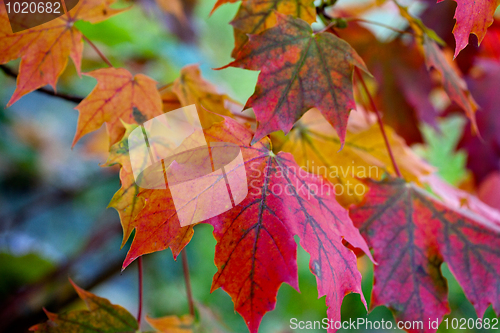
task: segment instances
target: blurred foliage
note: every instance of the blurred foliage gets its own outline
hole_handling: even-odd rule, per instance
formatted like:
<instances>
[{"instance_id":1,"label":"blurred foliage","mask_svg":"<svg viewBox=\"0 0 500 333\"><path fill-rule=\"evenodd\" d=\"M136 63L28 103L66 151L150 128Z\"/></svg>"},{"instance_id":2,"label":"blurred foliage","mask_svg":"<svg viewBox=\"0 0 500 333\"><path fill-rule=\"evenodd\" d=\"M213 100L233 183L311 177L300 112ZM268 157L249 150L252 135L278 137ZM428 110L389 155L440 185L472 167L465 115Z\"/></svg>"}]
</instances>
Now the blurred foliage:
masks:
<instances>
[{"instance_id":1,"label":"blurred foliage","mask_svg":"<svg viewBox=\"0 0 500 333\"><path fill-rule=\"evenodd\" d=\"M34 282L48 274L53 268L53 264L49 261L41 257L35 253L29 253L19 256L7 253L0 253L0 276L2 276L2 281L0 285L0 299L5 299L11 290L15 290L23 286Z\"/></svg>"},{"instance_id":2,"label":"blurred foliage","mask_svg":"<svg viewBox=\"0 0 500 333\"><path fill-rule=\"evenodd\" d=\"M465 121L462 117L453 116L441 120L439 124L439 131L428 125L422 125L422 131L426 145L415 145L414 149L418 154L432 165L436 167L438 175L449 183L454 185L458 185L467 179L468 173L466 169L466 163L467 155L465 151L456 151L456 147L464 129Z\"/></svg>"},{"instance_id":3,"label":"blurred foliage","mask_svg":"<svg viewBox=\"0 0 500 333\"><path fill-rule=\"evenodd\" d=\"M76 298L67 281L68 275L84 288L123 306L133 313L137 310L137 276L135 264L119 275L119 269L130 243L120 251L121 229L115 210L106 210L107 204L119 186L117 168L100 168L105 158L99 148L88 148L99 133L90 134L71 151L72 137L76 127L77 113L74 104L36 92L28 95L8 109L3 109L15 87L14 79L0 74L0 332L9 328L12 332L44 320L42 306L53 312L74 307ZM135 5L131 10L96 25L78 21L78 28L102 50L116 66L124 66L132 71L148 74L162 85L174 81L183 65L199 63L204 76L219 88L243 104L252 93L259 73L231 68L222 71L210 70L228 63L234 40L229 22L237 9L237 5L225 5L209 17L214 0L203 0L196 8L193 22L198 44L184 43L168 32L159 20L152 20L141 6ZM187 248L194 298L221 316L223 322L234 332L246 332L247 328L242 318L235 312L230 297L220 289L210 293L211 278L217 270L214 264L215 241L207 224L195 227L195 236ZM169 250L145 256L144 312L152 317L187 314L188 310L181 262L174 261ZM308 267L308 254L299 246L298 257L300 294L286 284L279 291L276 309L264 316L260 332L290 332L289 319L322 320L326 315L325 301L317 298L316 282ZM466 178L465 154L453 152L464 123L463 118L451 118L441 122L440 133L429 127L423 128L426 144L415 148L418 153L439 169L439 175L452 184L458 184ZM472 305L466 300L460 287L444 264L442 269L448 281L452 318L477 318ZM80 80L72 66L62 75L58 90L83 96L89 93L95 83L93 79L83 76ZM367 314L358 294L347 295L342 307L342 319L363 317ZM373 265L365 256L359 259L359 268L363 275L363 293L369 304L373 275ZM85 46L83 72L102 67L101 61L91 48ZM394 320L389 310L380 306L366 316L370 320ZM490 307L485 315L493 319L494 314Z\"/></svg>"}]
</instances>

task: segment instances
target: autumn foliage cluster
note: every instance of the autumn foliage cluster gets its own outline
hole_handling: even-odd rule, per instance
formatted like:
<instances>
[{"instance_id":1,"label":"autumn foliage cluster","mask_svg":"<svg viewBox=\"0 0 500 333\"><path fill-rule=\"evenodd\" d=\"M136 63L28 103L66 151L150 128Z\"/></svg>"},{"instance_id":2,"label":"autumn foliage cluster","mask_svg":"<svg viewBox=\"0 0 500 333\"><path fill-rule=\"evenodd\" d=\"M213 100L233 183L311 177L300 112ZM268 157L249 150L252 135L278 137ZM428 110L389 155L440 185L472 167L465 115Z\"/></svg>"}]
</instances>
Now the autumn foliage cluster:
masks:
<instances>
[{"instance_id":1,"label":"autumn foliage cluster","mask_svg":"<svg viewBox=\"0 0 500 333\"><path fill-rule=\"evenodd\" d=\"M123 247L133 233L133 240L123 263L123 270L141 256L170 248L175 259L192 239L196 225L180 226L170 190L142 189L136 185L131 168L127 140L128 134L145 121L181 107L196 104L207 142L229 142L241 147L250 193L239 205L220 215L200 223L211 224L217 242L214 260L217 270L212 282L212 291L221 288L228 293L251 333L257 333L263 316L274 309L279 288L284 282L298 290L297 245L310 254L309 269L316 279L319 297L325 296L328 319L340 320L343 296L358 292L366 307L356 258L365 255L375 264L371 308L384 304L399 321L424 321L423 333L436 331L427 324L450 313L447 282L440 269L446 263L480 318L489 306L500 315L500 209L498 200L500 143L500 118L495 114L500 104L500 21L495 21L496 0L459 0L456 5L454 22L439 19L456 3L449 0L436 4L431 0L421 1L420 11L411 10L414 2L378 1L344 4L328 0L242 0L231 23L234 33L233 61L217 70L233 67L260 72L254 93L243 106L205 80L196 64L184 67L175 81L164 85L147 76L125 68L115 68L104 55L101 69L83 73L81 66L84 47L100 52L73 24L80 20L99 23L126 10L132 4L115 4L113 0L82 0L72 9L50 22L13 34L4 1L0 0L0 64L20 59L18 71L6 66L17 76L17 86L7 106L17 103L23 96L48 85L54 90L70 58L78 74L96 79L95 88L74 107L80 113L72 146L105 124L110 145L106 166L119 165L121 185L108 205L118 211L123 229ZM409 145L423 142L421 126L438 127L438 119L463 114L468 121L459 147L468 151L468 177L456 188L439 177L438 170L416 155ZM36 332L70 332L85 324L107 332L133 332L139 329L138 321L124 309L74 286L90 310L57 315L47 312L48 322L32 327ZM377 28L391 32L391 37L382 41L367 26L371 22L361 17L377 6L389 9L387 14L401 17L405 23L402 29L378 23ZM191 332L197 318L188 316L147 319L160 332ZM183 1L158 1L159 7L184 20ZM217 11L219 7L235 0L218 0L211 11ZM251 108L255 117L240 113Z\"/></svg>"}]
</instances>

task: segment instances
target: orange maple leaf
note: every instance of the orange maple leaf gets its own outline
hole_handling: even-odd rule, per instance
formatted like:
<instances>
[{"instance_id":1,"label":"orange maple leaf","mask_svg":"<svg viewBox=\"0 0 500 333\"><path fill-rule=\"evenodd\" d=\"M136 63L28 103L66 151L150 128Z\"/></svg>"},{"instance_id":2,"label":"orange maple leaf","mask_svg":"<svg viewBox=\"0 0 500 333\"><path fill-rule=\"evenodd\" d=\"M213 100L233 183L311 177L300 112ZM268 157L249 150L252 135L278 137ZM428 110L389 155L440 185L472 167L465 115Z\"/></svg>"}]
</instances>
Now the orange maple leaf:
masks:
<instances>
[{"instance_id":1,"label":"orange maple leaf","mask_svg":"<svg viewBox=\"0 0 500 333\"><path fill-rule=\"evenodd\" d=\"M124 127L120 120L122 120L127 123L136 123L141 124L147 120L163 113L162 108L162 99L156 87L156 81L142 74L138 74L134 76L128 71L122 68L104 68L84 74L93 77L98 81L97 85L94 89L76 108L80 113L75 137L72 145L74 146L80 138L89 133L98 129L104 123L106 123L111 145L118 142L124 134Z\"/></svg>"},{"instance_id":2,"label":"orange maple leaf","mask_svg":"<svg viewBox=\"0 0 500 333\"><path fill-rule=\"evenodd\" d=\"M74 25L76 21L83 20L93 23L102 21L123 10L109 8L116 0L80 0L79 4L67 13L58 18L34 28L16 33L12 33L4 2L4 0L0 0L0 63L2 64L21 57L16 89L7 106L11 105L17 101L24 95L41 87L50 84L55 90L58 78L67 66L68 56L72 59L78 73L80 74L81 63L83 47L82 34Z\"/></svg>"}]
</instances>

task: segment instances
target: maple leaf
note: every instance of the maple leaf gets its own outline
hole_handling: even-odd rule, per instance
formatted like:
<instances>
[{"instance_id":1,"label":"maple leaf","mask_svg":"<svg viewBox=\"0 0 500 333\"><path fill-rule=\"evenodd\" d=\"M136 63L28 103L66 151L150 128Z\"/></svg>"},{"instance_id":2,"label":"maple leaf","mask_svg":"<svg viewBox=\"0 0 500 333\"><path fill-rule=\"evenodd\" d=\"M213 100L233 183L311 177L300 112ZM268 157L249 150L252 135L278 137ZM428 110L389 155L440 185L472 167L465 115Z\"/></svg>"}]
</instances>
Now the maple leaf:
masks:
<instances>
[{"instance_id":1,"label":"maple leaf","mask_svg":"<svg viewBox=\"0 0 500 333\"><path fill-rule=\"evenodd\" d=\"M138 125L124 123L125 133L122 139L111 147L108 158L104 166L111 166L117 164L121 165L120 174L121 188L115 193L108 206L116 209L119 214L121 223L123 230L123 238L121 248L125 245L135 227L134 221L136 216L144 206L144 200L138 196L140 189L135 180L130 161L128 143L128 136Z\"/></svg>"},{"instance_id":2,"label":"maple leaf","mask_svg":"<svg viewBox=\"0 0 500 333\"><path fill-rule=\"evenodd\" d=\"M194 320L193 316L189 315L184 315L180 317L173 315L175 316L167 316L159 318L152 318L146 315L146 320L153 328L159 332L164 333L193 333Z\"/></svg>"},{"instance_id":3,"label":"maple leaf","mask_svg":"<svg viewBox=\"0 0 500 333\"><path fill-rule=\"evenodd\" d=\"M381 305L389 306L398 321L423 321L423 328L408 330L410 332L435 332L429 325L429 321L438 319L440 323L444 315L450 311L447 300L447 283L440 270L441 263L445 262L463 289L465 294L477 311L478 317L482 317L490 303L496 312L500 314L500 276L497 269L500 264L500 225L493 223L470 211L449 206L437 200L419 188L400 179L388 179L382 182L368 181L370 189L363 203L350 211L350 216L374 251L374 257L379 265L374 268L374 283L371 308Z\"/></svg>"},{"instance_id":4,"label":"maple leaf","mask_svg":"<svg viewBox=\"0 0 500 333\"><path fill-rule=\"evenodd\" d=\"M119 212L124 233L122 247L127 241L132 231L136 228L136 235L124 263L123 269L138 257L144 254L162 250L171 247L175 258L190 240L193 234L192 227L181 228L169 190L159 192L153 191L144 191L138 196L141 190L135 182L128 154L128 135L137 126L131 125L125 125L127 130L122 140L111 147L110 154L107 165L121 164L120 177L123 186L113 197L109 205ZM230 107L236 103L226 95L217 93L215 87L202 78L197 65L188 65L181 70L181 76L161 91L161 98L163 105L163 111L167 112L175 110L183 106L196 105L201 124L206 128L223 119L217 113L224 115L231 115ZM149 205L138 215L144 206L144 200L154 202L156 206ZM158 233L160 229L164 233Z\"/></svg>"},{"instance_id":5,"label":"maple leaf","mask_svg":"<svg viewBox=\"0 0 500 333\"><path fill-rule=\"evenodd\" d=\"M236 60L222 68L231 66L260 71L255 92L246 103L245 108L253 108L259 123L253 142L257 142L269 133L280 129L287 133L298 119L310 108L317 107L338 132L342 143L344 142L347 120L350 110L355 108L352 89L352 77L355 66L367 71L362 60L348 43L329 33L314 33L306 21L277 13L278 25L257 35L251 35L249 41L238 54Z\"/></svg>"},{"instance_id":6,"label":"maple leaf","mask_svg":"<svg viewBox=\"0 0 500 333\"><path fill-rule=\"evenodd\" d=\"M470 34L475 34L478 39L478 46L482 41L486 34L487 29L494 21L493 15L500 2L499 0L459 0L461 1L454 0L457 4L454 18L456 19L456 23L453 29L453 33L455 37L456 43L454 57L457 57L461 50L463 50L468 44ZM445 0L438 0L438 3Z\"/></svg>"},{"instance_id":7,"label":"maple leaf","mask_svg":"<svg viewBox=\"0 0 500 333\"><path fill-rule=\"evenodd\" d=\"M138 194L145 202L143 209L137 214L134 220L129 225L137 230L128 253L123 264L123 269L141 255L163 250L170 247L175 260L183 248L189 243L194 232L193 225L181 226L179 215L186 213L192 218L196 212L191 214L192 202L199 203L200 197L207 189L214 188L222 184L225 189L226 185L222 176L209 179L207 187L185 187L179 198L185 202L176 206L171 190L171 185L167 180L168 186L164 189L159 189L155 186L150 187L156 189L143 190ZM185 140L180 147L179 152L172 154L176 161L181 161L185 158L189 159L196 170L198 160L202 160L204 156L208 151L206 146L196 147L192 149L184 149ZM164 174L159 177L159 181L165 181L167 170L158 170ZM184 164L188 173L197 171ZM172 167L173 163L163 160L164 165ZM211 197L212 203L216 200ZM193 179L192 174L189 179Z\"/></svg>"},{"instance_id":8,"label":"maple leaf","mask_svg":"<svg viewBox=\"0 0 500 333\"><path fill-rule=\"evenodd\" d=\"M242 2L236 15L230 24L240 33L239 38L235 38L235 47L231 54L235 58L243 46L248 40L247 34L257 34L276 25L277 21L276 13L293 16L302 19L310 24L316 21L316 12L313 0L248 0Z\"/></svg>"},{"instance_id":9,"label":"maple leaf","mask_svg":"<svg viewBox=\"0 0 500 333\"><path fill-rule=\"evenodd\" d=\"M209 145L219 142L236 145L241 149L250 193L241 203L225 213L205 221L214 226L214 235L217 240L215 260L218 270L213 281L212 290L222 287L233 299L237 311L244 317L251 332L256 332L263 315L274 308L278 287L285 281L298 290L295 235L300 237L302 246L311 254L310 268L317 277L319 294L326 295L329 317L339 320L341 302L345 294L352 292L361 292L360 286L361 276L357 270L355 254L342 243L343 239L369 254L367 247L356 228L352 225L347 212L336 202L332 187L318 176L297 174L299 167L288 153L272 154L268 138L250 148L252 133L230 118L224 117L225 121L215 124L204 132ZM181 228L177 214L182 207L175 207L170 189L164 190L146 190L139 194L147 201L134 223L136 234L123 266L124 268L140 255L171 248L175 258L193 235L193 225ZM286 188L291 195L285 197L272 191L279 187ZM223 178L213 178L212 186L216 186ZM191 191L185 195L197 198L199 193ZM233 177L232 171L227 171L227 178ZM252 195L252 190L259 190Z\"/></svg>"},{"instance_id":10,"label":"maple leaf","mask_svg":"<svg viewBox=\"0 0 500 333\"><path fill-rule=\"evenodd\" d=\"M150 78L142 74L133 75L125 69L121 68L103 68L84 74L97 79L97 85L92 91L76 108L79 112L77 128L73 142L73 147L79 139L90 132L95 131L105 122L110 139L110 144L116 143L122 137L124 130L121 120L127 123L137 123L141 124L147 120L163 113L162 108L162 99L156 87L156 82Z\"/></svg>"},{"instance_id":11,"label":"maple leaf","mask_svg":"<svg viewBox=\"0 0 500 333\"><path fill-rule=\"evenodd\" d=\"M121 165L120 174L121 188L115 193L108 206L116 209L119 214L121 223L123 230L123 238L121 248L125 245L136 225L136 219L138 214L144 206L145 197L151 196L153 192L144 191L140 196L141 189L137 184L132 169L129 152L128 139L130 133L138 126L134 124L127 124L122 122L126 130L122 139L111 147L107 161L103 166L111 166L117 164ZM141 249L144 248L138 244L142 242L143 230L146 238L149 236L148 229L156 223L162 223L152 218L150 225L146 219L140 227L141 235L137 236L137 240L133 245L133 250L139 252L132 258L128 258L131 262L141 255L159 250L146 250L142 254ZM170 243L161 248L160 246L159 251L169 247ZM191 236L186 235L185 244L188 242ZM181 248L174 252L175 257L180 252ZM163 194L158 193L159 197L164 199ZM147 241L145 240L143 246L147 247ZM203 111L200 115L205 115ZM173 230L168 228L165 230Z\"/></svg>"},{"instance_id":12,"label":"maple leaf","mask_svg":"<svg viewBox=\"0 0 500 333\"><path fill-rule=\"evenodd\" d=\"M305 114L290 132L280 150L292 153L298 163L311 173L320 174L332 182L336 191L337 199L345 208L354 203L359 203L367 189L360 178L368 178L380 179L386 172L395 175L391 160L384 140L376 121L376 116L372 113L367 113L360 108L350 114L344 148L340 151L341 143L333 128L327 123L318 110L312 109ZM412 181L417 181L423 176L433 171L431 167L416 156L400 137L389 126L384 126L395 158L405 179Z\"/></svg>"},{"instance_id":13,"label":"maple leaf","mask_svg":"<svg viewBox=\"0 0 500 333\"><path fill-rule=\"evenodd\" d=\"M474 133L477 133L477 128L475 112L477 111L478 106L467 87L466 83L459 75L456 69L452 67L445 57L443 53L436 43L424 34L423 39L423 46L425 54L427 69L434 68L441 74L441 80L444 88L450 99L459 105L465 112L467 116L472 122L472 129Z\"/></svg>"},{"instance_id":14,"label":"maple leaf","mask_svg":"<svg viewBox=\"0 0 500 333\"><path fill-rule=\"evenodd\" d=\"M77 20L84 20L95 24L123 11L110 8L115 0L80 0L77 6L61 17L31 29L15 33L11 32L5 7L4 1L0 0L0 63L5 63L21 57L16 90L8 103L9 107L24 95L45 85L50 84L55 90L58 77L61 75L67 64L68 56L72 59L78 73L80 74L81 61L83 48L82 33L73 25Z\"/></svg>"},{"instance_id":15,"label":"maple leaf","mask_svg":"<svg viewBox=\"0 0 500 333\"><path fill-rule=\"evenodd\" d=\"M183 248L188 244L194 234L193 225L181 227L174 202L170 191L168 188L164 190L144 190L138 195L146 201L144 207L138 214L133 222L136 232L132 243L123 264L122 269L124 269L138 257L146 254L164 250L170 247L175 260ZM193 193L194 198L200 193Z\"/></svg>"},{"instance_id":16,"label":"maple leaf","mask_svg":"<svg viewBox=\"0 0 500 333\"><path fill-rule=\"evenodd\" d=\"M213 225L216 240L215 261L218 270L213 279L212 291L220 287L231 296L236 309L244 318L251 333L256 332L264 314L275 308L276 294L281 284L285 282L298 290L295 235L299 236L302 247L311 255L310 267L317 279L319 297L326 295L329 319L340 320L340 308L343 297L350 292L359 292L364 303L360 288L361 274L357 271L356 255L342 244L343 239L370 255L364 241L350 220L347 211L336 202L332 187L320 177L304 172L295 162L292 155L282 152L276 155L270 149L270 141L265 139L251 146L252 133L226 116L225 121L214 125L206 133L207 141L223 141L238 145L242 151L249 189L249 194L238 206L206 222Z\"/></svg>"},{"instance_id":17,"label":"maple leaf","mask_svg":"<svg viewBox=\"0 0 500 333\"><path fill-rule=\"evenodd\" d=\"M459 105L465 112L468 118L471 120L473 133L477 134L477 128L475 116L478 106L468 89L466 83L461 76L459 72L455 67L451 60L446 58L445 54L438 46L436 42L444 44L440 37L431 29L425 26L421 20L411 15L405 7L398 5L399 10L402 16L406 18L411 27L414 31L424 53L426 66L429 71L432 67L441 74L441 81L444 89L451 100Z\"/></svg>"},{"instance_id":18,"label":"maple leaf","mask_svg":"<svg viewBox=\"0 0 500 333\"><path fill-rule=\"evenodd\" d=\"M59 314L51 313L45 310L46 315L50 319L45 323L39 324L31 327L29 331L53 333L74 332L81 332L132 333L136 332L139 326L136 320L127 310L120 306L111 304L108 300L97 296L80 288L70 280L71 283L81 299L85 302L88 310L80 310Z\"/></svg>"}]
</instances>

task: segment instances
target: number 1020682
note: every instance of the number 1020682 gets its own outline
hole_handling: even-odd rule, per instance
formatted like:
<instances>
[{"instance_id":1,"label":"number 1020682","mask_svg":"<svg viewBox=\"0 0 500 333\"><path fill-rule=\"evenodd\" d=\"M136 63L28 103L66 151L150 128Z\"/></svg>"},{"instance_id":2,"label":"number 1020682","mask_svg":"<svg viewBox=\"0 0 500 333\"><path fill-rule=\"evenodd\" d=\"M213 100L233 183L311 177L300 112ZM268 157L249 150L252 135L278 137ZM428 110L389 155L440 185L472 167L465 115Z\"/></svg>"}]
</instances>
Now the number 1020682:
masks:
<instances>
[{"instance_id":1,"label":"number 1020682","mask_svg":"<svg viewBox=\"0 0 500 333\"><path fill-rule=\"evenodd\" d=\"M441 324L443 326L447 329L450 328L454 330L469 330L476 329L495 330L499 330L499 319L497 318L490 319L485 317L484 319L480 318L475 319L471 318L467 319L463 318L454 318L450 319L446 317Z\"/></svg>"},{"instance_id":2,"label":"number 1020682","mask_svg":"<svg viewBox=\"0 0 500 333\"><path fill-rule=\"evenodd\" d=\"M37 2L33 1L29 2L24 1L22 2L5 2L7 13L23 14L36 13L40 14L45 13L52 14L61 14L61 3L57 2L49 2L51 1L43 2Z\"/></svg>"}]
</instances>

